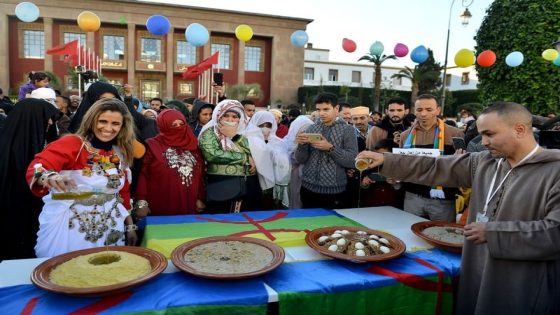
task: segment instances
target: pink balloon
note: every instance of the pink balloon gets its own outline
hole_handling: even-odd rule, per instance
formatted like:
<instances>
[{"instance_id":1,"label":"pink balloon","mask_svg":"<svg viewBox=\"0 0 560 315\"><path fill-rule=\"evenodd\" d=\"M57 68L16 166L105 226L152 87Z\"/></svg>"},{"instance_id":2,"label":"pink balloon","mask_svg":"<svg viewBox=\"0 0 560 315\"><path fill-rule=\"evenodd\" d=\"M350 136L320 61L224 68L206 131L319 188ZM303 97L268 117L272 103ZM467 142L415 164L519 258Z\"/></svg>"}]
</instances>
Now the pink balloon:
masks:
<instances>
[{"instance_id":1,"label":"pink balloon","mask_svg":"<svg viewBox=\"0 0 560 315\"><path fill-rule=\"evenodd\" d=\"M351 53L355 51L357 47L356 43L352 40L351 39L343 38L342 45L343 49L347 52Z\"/></svg>"},{"instance_id":2,"label":"pink balloon","mask_svg":"<svg viewBox=\"0 0 560 315\"><path fill-rule=\"evenodd\" d=\"M407 55L409 51L408 47L404 44L401 43L397 43L394 48L394 55L398 57L403 57Z\"/></svg>"}]
</instances>

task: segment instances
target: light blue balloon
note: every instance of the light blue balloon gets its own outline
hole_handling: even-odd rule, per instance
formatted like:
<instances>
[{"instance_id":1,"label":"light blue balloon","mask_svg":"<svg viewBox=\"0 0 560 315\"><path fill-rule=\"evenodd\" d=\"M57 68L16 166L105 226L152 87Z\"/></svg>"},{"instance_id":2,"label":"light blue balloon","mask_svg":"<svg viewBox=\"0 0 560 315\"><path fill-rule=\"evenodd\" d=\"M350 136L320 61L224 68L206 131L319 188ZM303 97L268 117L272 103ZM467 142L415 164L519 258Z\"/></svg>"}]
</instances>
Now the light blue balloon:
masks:
<instances>
[{"instance_id":1,"label":"light blue balloon","mask_svg":"<svg viewBox=\"0 0 560 315\"><path fill-rule=\"evenodd\" d=\"M15 9L15 13L18 18L19 19L24 22L33 22L39 18L40 12L38 7L34 4L30 2L22 2L17 5Z\"/></svg>"},{"instance_id":2,"label":"light blue balloon","mask_svg":"<svg viewBox=\"0 0 560 315\"><path fill-rule=\"evenodd\" d=\"M560 56L558 56L552 63L555 65L560 67Z\"/></svg>"},{"instance_id":3,"label":"light blue balloon","mask_svg":"<svg viewBox=\"0 0 560 315\"><path fill-rule=\"evenodd\" d=\"M205 45L208 42L209 38L209 33L207 29L202 25L198 23L191 23L187 28L185 32L185 35L188 42L197 47Z\"/></svg>"},{"instance_id":4,"label":"light blue balloon","mask_svg":"<svg viewBox=\"0 0 560 315\"><path fill-rule=\"evenodd\" d=\"M429 58L429 54L427 49L425 46L421 45L412 50L410 57L413 62L420 64L424 62Z\"/></svg>"},{"instance_id":5,"label":"light blue balloon","mask_svg":"<svg viewBox=\"0 0 560 315\"><path fill-rule=\"evenodd\" d=\"M167 34L169 32L171 25L169 21L165 16L159 15L153 15L148 18L146 22L146 26L149 32L154 35L158 36L162 36Z\"/></svg>"},{"instance_id":6,"label":"light blue balloon","mask_svg":"<svg viewBox=\"0 0 560 315\"><path fill-rule=\"evenodd\" d=\"M300 48L304 47L307 43L309 38L306 32L302 30L298 30L293 32L290 38L291 42L295 47Z\"/></svg>"},{"instance_id":7,"label":"light blue balloon","mask_svg":"<svg viewBox=\"0 0 560 315\"><path fill-rule=\"evenodd\" d=\"M375 41L370 47L370 54L372 55L379 56L383 53L384 49L384 45L380 42L379 41Z\"/></svg>"},{"instance_id":8,"label":"light blue balloon","mask_svg":"<svg viewBox=\"0 0 560 315\"><path fill-rule=\"evenodd\" d=\"M508 54L505 60L506 64L511 67L516 67L522 64L524 60L524 57L522 53L518 51L515 51Z\"/></svg>"}]
</instances>

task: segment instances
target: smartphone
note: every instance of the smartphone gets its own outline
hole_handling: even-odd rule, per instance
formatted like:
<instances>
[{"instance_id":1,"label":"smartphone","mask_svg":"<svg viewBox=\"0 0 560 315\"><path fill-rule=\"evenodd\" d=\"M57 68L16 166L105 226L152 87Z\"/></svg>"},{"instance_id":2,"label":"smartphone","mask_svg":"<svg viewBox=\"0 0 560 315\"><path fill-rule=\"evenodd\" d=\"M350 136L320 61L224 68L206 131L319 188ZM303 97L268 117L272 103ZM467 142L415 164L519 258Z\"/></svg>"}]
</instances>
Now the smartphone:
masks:
<instances>
[{"instance_id":1,"label":"smartphone","mask_svg":"<svg viewBox=\"0 0 560 315\"><path fill-rule=\"evenodd\" d=\"M319 133L304 133L304 135L306 135L311 142L321 141L320 140L322 139L322 135Z\"/></svg>"},{"instance_id":2,"label":"smartphone","mask_svg":"<svg viewBox=\"0 0 560 315\"><path fill-rule=\"evenodd\" d=\"M464 140L464 138L460 137L453 137L452 139L453 143L453 147L457 150L457 149L461 149L466 150L466 144Z\"/></svg>"},{"instance_id":3,"label":"smartphone","mask_svg":"<svg viewBox=\"0 0 560 315\"><path fill-rule=\"evenodd\" d=\"M223 85L223 73L215 72L217 73L213 73L213 80L216 85L221 86Z\"/></svg>"}]
</instances>

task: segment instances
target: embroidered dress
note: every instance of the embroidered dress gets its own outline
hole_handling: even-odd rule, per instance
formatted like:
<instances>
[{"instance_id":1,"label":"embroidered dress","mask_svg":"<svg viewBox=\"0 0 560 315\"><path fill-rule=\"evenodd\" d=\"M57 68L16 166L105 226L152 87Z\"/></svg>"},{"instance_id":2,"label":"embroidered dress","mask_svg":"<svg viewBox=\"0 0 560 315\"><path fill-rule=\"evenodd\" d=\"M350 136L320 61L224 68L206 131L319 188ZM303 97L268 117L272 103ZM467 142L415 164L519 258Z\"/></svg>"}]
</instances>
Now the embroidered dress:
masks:
<instances>
[{"instance_id":1,"label":"embroidered dress","mask_svg":"<svg viewBox=\"0 0 560 315\"><path fill-rule=\"evenodd\" d=\"M33 193L43 196L44 206L39 218L40 225L35 250L37 257L50 257L76 250L102 246L108 243L119 245L124 245L124 220L129 215L125 207L129 203L122 200L129 200L128 185L130 178L130 170L122 164L123 157L115 146L111 152L94 150L86 141L72 135L63 138L51 144L42 152L38 154L28 170L28 180L33 169L33 165L40 163L47 170L57 171L60 175L67 176L74 180L79 189L78 193L83 195L74 199L65 199L70 196L54 194L41 187L34 186ZM116 161L118 156L117 164L110 161Z\"/></svg>"},{"instance_id":2,"label":"embroidered dress","mask_svg":"<svg viewBox=\"0 0 560 315\"><path fill-rule=\"evenodd\" d=\"M146 141L147 150L143 161L142 170L139 178L135 196L137 200L147 200L151 212L150 215L171 215L192 214L196 213L197 208L196 201L205 201L204 181L204 161L198 146L197 140L190 128L186 124L184 116L177 110L163 110L158 117L157 121L160 132L157 136ZM182 121L183 125L174 127L171 125L177 120Z\"/></svg>"}]
</instances>

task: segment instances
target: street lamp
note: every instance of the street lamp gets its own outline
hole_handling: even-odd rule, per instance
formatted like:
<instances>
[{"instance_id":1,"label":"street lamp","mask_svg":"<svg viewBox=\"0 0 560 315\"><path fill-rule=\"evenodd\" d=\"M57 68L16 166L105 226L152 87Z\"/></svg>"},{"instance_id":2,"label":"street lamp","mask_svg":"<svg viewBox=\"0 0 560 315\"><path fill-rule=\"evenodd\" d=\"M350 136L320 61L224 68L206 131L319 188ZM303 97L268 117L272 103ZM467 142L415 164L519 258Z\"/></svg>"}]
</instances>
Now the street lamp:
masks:
<instances>
[{"instance_id":1,"label":"street lamp","mask_svg":"<svg viewBox=\"0 0 560 315\"><path fill-rule=\"evenodd\" d=\"M444 109L445 105L446 95L445 91L447 82L447 70L448 54L450 34L450 26L451 20L452 10L455 0L452 0L450 7L449 14L446 43L445 58L443 68L444 69L442 83L442 93L441 102L442 114L444 113ZM460 16L462 25L467 26L469 22L472 15L468 8L473 2L475 0L462 0L462 6L466 8L464 12Z\"/></svg>"}]
</instances>

